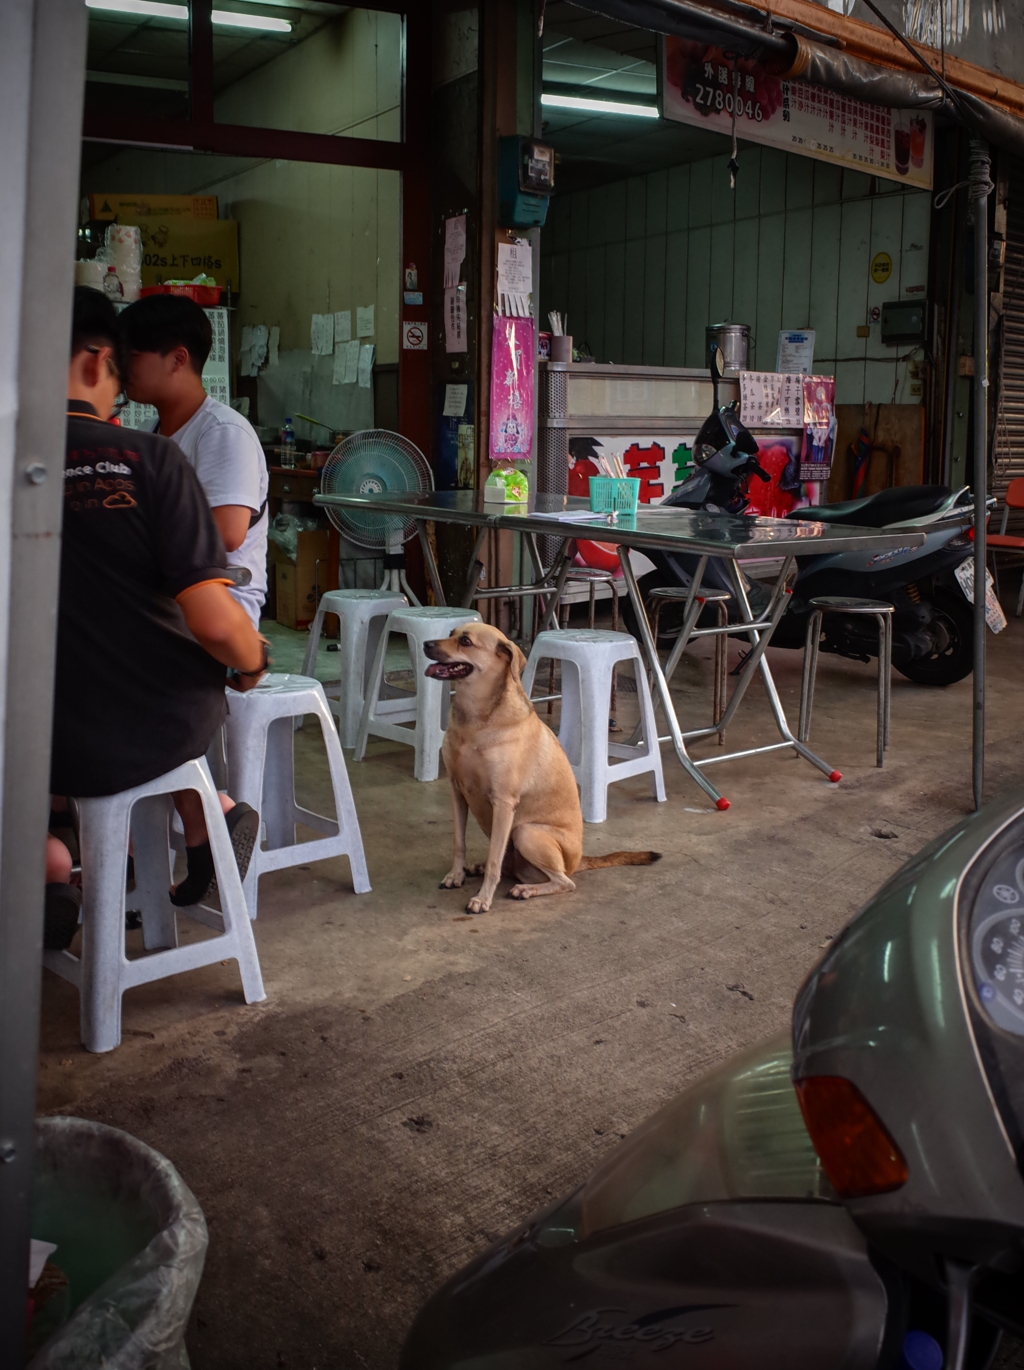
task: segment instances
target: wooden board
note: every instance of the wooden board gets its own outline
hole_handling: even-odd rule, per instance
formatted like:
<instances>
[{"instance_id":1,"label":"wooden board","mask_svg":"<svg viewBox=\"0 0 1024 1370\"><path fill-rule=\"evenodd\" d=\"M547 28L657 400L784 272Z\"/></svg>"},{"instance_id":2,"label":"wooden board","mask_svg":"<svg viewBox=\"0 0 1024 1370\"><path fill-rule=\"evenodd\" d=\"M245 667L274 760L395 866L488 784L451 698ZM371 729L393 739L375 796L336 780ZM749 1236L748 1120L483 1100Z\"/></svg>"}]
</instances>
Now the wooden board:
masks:
<instances>
[{"instance_id":1,"label":"wooden board","mask_svg":"<svg viewBox=\"0 0 1024 1370\"><path fill-rule=\"evenodd\" d=\"M868 434L880 449L872 454L862 494L870 494L893 485L910 485L923 483L924 451L924 408L920 404L867 406L848 404L836 405L837 427L836 453L828 490L829 504L852 498L853 462L848 450L856 445L861 425L866 422ZM890 454L895 445L901 449L893 472Z\"/></svg>"}]
</instances>

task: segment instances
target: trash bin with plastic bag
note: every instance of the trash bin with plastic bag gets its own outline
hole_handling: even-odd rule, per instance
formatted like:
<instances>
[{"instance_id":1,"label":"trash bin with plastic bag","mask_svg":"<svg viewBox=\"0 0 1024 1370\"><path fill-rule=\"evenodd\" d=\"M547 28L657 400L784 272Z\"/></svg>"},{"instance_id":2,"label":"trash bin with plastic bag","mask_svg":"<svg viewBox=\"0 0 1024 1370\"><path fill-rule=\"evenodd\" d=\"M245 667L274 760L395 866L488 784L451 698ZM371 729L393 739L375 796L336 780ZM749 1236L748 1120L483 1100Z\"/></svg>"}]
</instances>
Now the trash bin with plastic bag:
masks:
<instances>
[{"instance_id":1,"label":"trash bin with plastic bag","mask_svg":"<svg viewBox=\"0 0 1024 1370\"><path fill-rule=\"evenodd\" d=\"M32 1237L56 1246L35 1291L28 1291L34 1305L28 1336L27 1370L87 1370L101 1366L127 1370L188 1370L189 1363L182 1336L202 1273L208 1239L205 1219L197 1201L168 1159L127 1133L101 1124L68 1117L38 1119L32 1205Z\"/></svg>"}]
</instances>

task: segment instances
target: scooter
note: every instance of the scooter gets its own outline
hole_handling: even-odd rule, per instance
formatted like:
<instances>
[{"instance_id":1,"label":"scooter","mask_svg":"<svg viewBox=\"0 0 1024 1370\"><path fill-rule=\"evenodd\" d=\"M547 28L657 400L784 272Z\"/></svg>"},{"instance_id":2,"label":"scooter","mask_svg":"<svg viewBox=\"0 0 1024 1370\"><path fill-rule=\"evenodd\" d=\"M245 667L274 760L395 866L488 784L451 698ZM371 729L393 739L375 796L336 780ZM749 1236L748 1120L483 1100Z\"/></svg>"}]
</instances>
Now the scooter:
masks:
<instances>
[{"instance_id":1,"label":"scooter","mask_svg":"<svg viewBox=\"0 0 1024 1370\"><path fill-rule=\"evenodd\" d=\"M1024 1338L1024 792L957 823L890 878L838 937L795 997L791 1031L735 1057L677 1097L615 1148L579 1189L534 1216L455 1275L423 1308L406 1337L401 1370L534 1370L576 1364L718 1370L985 1370L1004 1332Z\"/></svg>"},{"instance_id":2,"label":"scooter","mask_svg":"<svg viewBox=\"0 0 1024 1370\"><path fill-rule=\"evenodd\" d=\"M955 578L955 570L973 551L968 531L973 521L973 501L968 487L954 493L942 485L896 487L857 500L796 510L788 517L830 523L925 532L925 544L881 553L849 552L797 558L797 575L790 603L773 636L772 647L803 648L812 597L841 596L882 600L893 604L893 664L908 678L923 685L948 685L967 676L973 668L973 610ZM695 440L696 471L666 498L665 505L738 514L747 509L745 487L750 478L770 479L757 462L757 441L740 421L735 405L718 405L718 385L722 372L720 348L713 344L708 353L714 388L714 407ZM864 661L877 654L878 647L874 621L858 615L827 614L821 650ZM690 585L698 558L647 551L656 568L638 582L643 596L659 585ZM684 605L666 605L660 620L660 645L670 645L682 622ZM732 591L726 566L712 557L704 570L704 585ZM769 589L752 581L747 588L754 611L766 607ZM631 632L637 630L631 605L623 604L624 617Z\"/></svg>"}]
</instances>

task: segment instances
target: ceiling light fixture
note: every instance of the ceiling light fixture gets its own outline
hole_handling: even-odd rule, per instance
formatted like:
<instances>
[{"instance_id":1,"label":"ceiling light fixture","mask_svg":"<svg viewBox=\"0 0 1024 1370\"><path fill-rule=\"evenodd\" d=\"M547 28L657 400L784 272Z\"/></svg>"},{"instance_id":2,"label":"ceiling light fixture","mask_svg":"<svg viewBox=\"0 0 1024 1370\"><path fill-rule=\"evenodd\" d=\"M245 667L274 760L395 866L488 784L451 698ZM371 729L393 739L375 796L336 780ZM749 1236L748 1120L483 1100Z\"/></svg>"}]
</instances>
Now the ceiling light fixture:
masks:
<instances>
[{"instance_id":1,"label":"ceiling light fixture","mask_svg":"<svg viewBox=\"0 0 1024 1370\"><path fill-rule=\"evenodd\" d=\"M634 104L624 102L554 94L545 92L541 97L541 106L582 111L594 113L634 116L646 118L659 118L659 113L656 106Z\"/></svg>"},{"instance_id":2,"label":"ceiling light fixture","mask_svg":"<svg viewBox=\"0 0 1024 1370\"><path fill-rule=\"evenodd\" d=\"M188 8L185 4L168 3L164 0L86 0L86 6L91 9L123 14L143 18L161 18L188 22ZM222 27L232 27L266 32L291 33L292 26L290 22L278 18L231 11L213 10L212 15L212 24Z\"/></svg>"}]
</instances>

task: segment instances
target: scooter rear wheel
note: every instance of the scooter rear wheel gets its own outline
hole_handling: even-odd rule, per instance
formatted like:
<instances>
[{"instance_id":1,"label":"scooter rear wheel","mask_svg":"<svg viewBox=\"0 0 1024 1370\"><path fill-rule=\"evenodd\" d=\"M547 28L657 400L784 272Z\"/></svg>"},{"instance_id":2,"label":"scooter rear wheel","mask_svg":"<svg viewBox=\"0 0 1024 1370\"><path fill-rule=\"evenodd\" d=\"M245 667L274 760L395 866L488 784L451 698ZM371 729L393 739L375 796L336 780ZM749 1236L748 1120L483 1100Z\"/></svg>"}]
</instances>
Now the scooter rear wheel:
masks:
<instances>
[{"instance_id":1,"label":"scooter rear wheel","mask_svg":"<svg viewBox=\"0 0 1024 1370\"><path fill-rule=\"evenodd\" d=\"M947 589L936 589L932 601L934 616L945 630L948 640L944 649L926 657L910 657L893 648L893 664L905 677L919 684L939 687L953 684L969 675L973 669L973 608L962 595Z\"/></svg>"}]
</instances>

